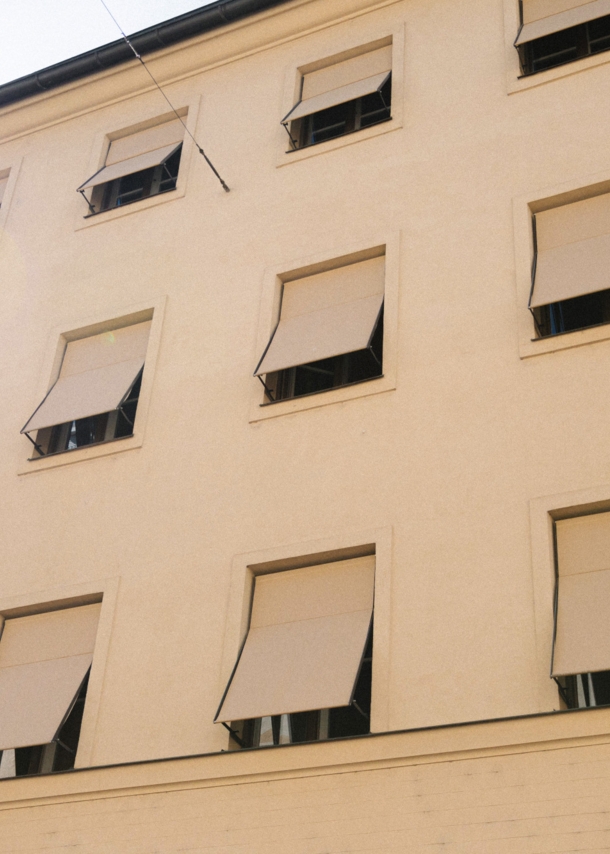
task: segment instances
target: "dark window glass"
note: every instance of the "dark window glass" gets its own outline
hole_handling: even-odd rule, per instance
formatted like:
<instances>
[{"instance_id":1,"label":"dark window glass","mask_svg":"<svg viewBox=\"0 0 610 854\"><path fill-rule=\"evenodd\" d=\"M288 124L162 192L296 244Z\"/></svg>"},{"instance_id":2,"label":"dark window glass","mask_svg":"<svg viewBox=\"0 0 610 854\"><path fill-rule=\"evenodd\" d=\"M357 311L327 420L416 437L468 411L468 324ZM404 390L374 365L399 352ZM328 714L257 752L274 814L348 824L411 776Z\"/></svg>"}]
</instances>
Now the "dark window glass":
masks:
<instances>
[{"instance_id":1,"label":"dark window glass","mask_svg":"<svg viewBox=\"0 0 610 854\"><path fill-rule=\"evenodd\" d=\"M610 671L602 671L595 673L588 673L564 677L559 680L560 693L568 708L581 708L610 705Z\"/></svg>"},{"instance_id":2,"label":"dark window glass","mask_svg":"<svg viewBox=\"0 0 610 854\"><path fill-rule=\"evenodd\" d=\"M372 679L372 629L371 629L364 654L356 686L353 705L340 708L273 716L266 718L245 721L237 731L241 733L242 747L258 747L307 742L368 734L370 730L371 687Z\"/></svg>"},{"instance_id":3,"label":"dark window glass","mask_svg":"<svg viewBox=\"0 0 610 854\"><path fill-rule=\"evenodd\" d=\"M93 206L98 212L121 206L155 195L175 189L179 168L181 153L181 147L161 165L134 173L112 181L95 189L93 201Z\"/></svg>"},{"instance_id":4,"label":"dark window glass","mask_svg":"<svg viewBox=\"0 0 610 854\"><path fill-rule=\"evenodd\" d=\"M300 148L319 143L391 119L391 76L380 91L318 112L299 120L293 124L291 136L295 141L295 146Z\"/></svg>"},{"instance_id":5,"label":"dark window glass","mask_svg":"<svg viewBox=\"0 0 610 854\"><path fill-rule=\"evenodd\" d=\"M375 329L370 348L280 371L275 376L275 387L274 400L293 398L379 377L382 373L383 323L383 312ZM268 386L273 386L273 379L268 375Z\"/></svg>"},{"instance_id":6,"label":"dark window glass","mask_svg":"<svg viewBox=\"0 0 610 854\"><path fill-rule=\"evenodd\" d=\"M544 337L603 324L610 322L610 290L606 290L573 298L534 309L534 315L539 336Z\"/></svg>"},{"instance_id":7,"label":"dark window glass","mask_svg":"<svg viewBox=\"0 0 610 854\"><path fill-rule=\"evenodd\" d=\"M596 20L536 39L519 47L524 75L531 74L564 64L586 56L610 49L610 16L605 16Z\"/></svg>"}]
</instances>

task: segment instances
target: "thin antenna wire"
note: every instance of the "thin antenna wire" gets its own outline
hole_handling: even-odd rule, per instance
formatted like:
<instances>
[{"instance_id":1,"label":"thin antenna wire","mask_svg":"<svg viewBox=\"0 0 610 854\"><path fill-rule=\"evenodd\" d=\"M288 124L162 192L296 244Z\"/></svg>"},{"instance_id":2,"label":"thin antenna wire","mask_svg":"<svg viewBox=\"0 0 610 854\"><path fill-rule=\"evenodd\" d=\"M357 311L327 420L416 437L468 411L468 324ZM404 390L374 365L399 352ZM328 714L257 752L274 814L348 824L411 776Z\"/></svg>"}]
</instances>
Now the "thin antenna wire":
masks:
<instances>
[{"instance_id":1,"label":"thin antenna wire","mask_svg":"<svg viewBox=\"0 0 610 854\"><path fill-rule=\"evenodd\" d=\"M120 32L124 40L139 61L178 119L184 127L186 133L190 136L199 152L203 157L210 168L218 179L221 185L226 192L230 192L230 189L218 172L204 151L188 128L151 72L142 57L137 51L123 30L104 0L100 1Z\"/></svg>"}]
</instances>

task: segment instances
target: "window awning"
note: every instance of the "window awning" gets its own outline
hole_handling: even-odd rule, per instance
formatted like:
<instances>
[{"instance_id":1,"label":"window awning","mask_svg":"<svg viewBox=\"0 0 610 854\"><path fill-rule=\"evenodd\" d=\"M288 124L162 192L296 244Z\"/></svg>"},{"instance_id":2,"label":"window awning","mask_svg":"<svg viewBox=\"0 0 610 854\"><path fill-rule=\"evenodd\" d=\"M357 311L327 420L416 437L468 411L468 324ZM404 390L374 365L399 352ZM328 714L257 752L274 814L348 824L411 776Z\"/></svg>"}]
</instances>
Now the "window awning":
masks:
<instances>
[{"instance_id":1,"label":"window awning","mask_svg":"<svg viewBox=\"0 0 610 854\"><path fill-rule=\"evenodd\" d=\"M118 409L133 385L143 367L151 325L149 321L73 341L67 344L59 377L21 431L25 433Z\"/></svg>"},{"instance_id":2,"label":"window awning","mask_svg":"<svg viewBox=\"0 0 610 854\"><path fill-rule=\"evenodd\" d=\"M256 376L363 349L369 346L377 324L384 298L385 258L382 256L289 282L284 283L280 318L279 323L255 372Z\"/></svg>"},{"instance_id":3,"label":"window awning","mask_svg":"<svg viewBox=\"0 0 610 854\"><path fill-rule=\"evenodd\" d=\"M392 46L388 45L324 67L315 71L304 73L300 100L283 119L282 123L302 117L379 91L387 80L392 68Z\"/></svg>"},{"instance_id":4,"label":"window awning","mask_svg":"<svg viewBox=\"0 0 610 854\"><path fill-rule=\"evenodd\" d=\"M574 2L574 0L523 0L523 26L515 43L518 46L534 40L596 19L610 14L610 0L594 0L594 2Z\"/></svg>"},{"instance_id":5,"label":"window awning","mask_svg":"<svg viewBox=\"0 0 610 854\"><path fill-rule=\"evenodd\" d=\"M554 676L610 670L610 512L557 521L556 525L558 572L558 592L556 634L552 672Z\"/></svg>"},{"instance_id":6,"label":"window awning","mask_svg":"<svg viewBox=\"0 0 610 854\"><path fill-rule=\"evenodd\" d=\"M0 750L44 744L53 741L78 692L91 664L101 605L89 605L43 614L6 620L0 640Z\"/></svg>"},{"instance_id":7,"label":"window awning","mask_svg":"<svg viewBox=\"0 0 610 854\"><path fill-rule=\"evenodd\" d=\"M103 167L77 189L80 191L147 169L161 165L175 152L183 140L184 126L180 120L176 119L112 141Z\"/></svg>"},{"instance_id":8,"label":"window awning","mask_svg":"<svg viewBox=\"0 0 610 854\"><path fill-rule=\"evenodd\" d=\"M374 557L365 557L256 577L250 625L246 641L215 720L224 722L349 705L352 700L372 617L374 590Z\"/></svg>"},{"instance_id":9,"label":"window awning","mask_svg":"<svg viewBox=\"0 0 610 854\"><path fill-rule=\"evenodd\" d=\"M537 254L534 286L529 306L534 308L610 288L610 194L604 194L542 212L536 215Z\"/></svg>"},{"instance_id":10,"label":"window awning","mask_svg":"<svg viewBox=\"0 0 610 854\"><path fill-rule=\"evenodd\" d=\"M360 80L333 90L299 102L283 119L282 123L298 119L321 111L380 91L390 75L388 71L368 78Z\"/></svg>"}]
</instances>

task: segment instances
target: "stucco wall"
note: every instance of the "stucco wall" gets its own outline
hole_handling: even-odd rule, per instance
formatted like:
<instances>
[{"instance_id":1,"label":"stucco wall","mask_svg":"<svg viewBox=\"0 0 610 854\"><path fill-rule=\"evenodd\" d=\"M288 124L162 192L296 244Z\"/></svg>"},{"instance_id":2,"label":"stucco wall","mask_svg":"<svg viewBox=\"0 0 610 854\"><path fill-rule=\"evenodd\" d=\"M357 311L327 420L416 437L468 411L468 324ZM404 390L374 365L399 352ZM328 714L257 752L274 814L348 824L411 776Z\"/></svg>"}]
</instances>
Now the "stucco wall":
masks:
<instances>
[{"instance_id":1,"label":"stucco wall","mask_svg":"<svg viewBox=\"0 0 610 854\"><path fill-rule=\"evenodd\" d=\"M521 358L520 340L534 336L530 317L517 286L517 272L530 264L527 240L514 243L529 200L609 179L608 126L600 105L609 101L610 77L604 61L518 88L516 56L504 50L515 17L510 0L403 0L393 3L300 1L165 52L150 62L174 103L195 118L194 130L232 190L226 195L194 150L184 159L176 194L89 220L76 189L98 165L105 135L167 112L139 66L122 67L2 111L0 167L17 170L0 241L0 396L11 403L0 411L3 609L108 589L105 646L85 715L83 764L124 762L226 749L227 735L211 721L221 695L232 568L238 555L275 550L299 556L323 539L345 547L365 541L369 531L391 531L381 578L391 604L374 629L386 638L385 681L376 700L388 710L382 728L399 729L549 711L560 706L548 669L552 631L552 560L549 553L548 510L571 504L570 495L595 488L596 502L609 502L606 385L610 342L571 338L580 346ZM258 420L261 387L251 374L258 360L266 282L276 271L385 243L397 247L396 388L357 398L330 392L313 408ZM47 388L60 333L165 304L145 423L139 422L139 446L98 457L85 450L52 468L26 462L31 450L19 431ZM389 35L405 44L395 123L290 160L279 119L298 66ZM411 772L393 769L361 785L358 774L333 779L352 816L361 814L357 792L413 797ZM506 803L514 779L552 778L558 756L508 760L501 768ZM441 844L423 817L417 830L400 819L395 836L378 836L372 846ZM476 804L483 788L470 760L447 770L437 792L453 793L453 770ZM489 844L495 830L473 818L468 831L443 830L454 847ZM258 808L255 789L246 785L227 813L245 829ZM126 845L140 801L110 822L116 846ZM183 795L185 815L216 812L215 793ZM349 827L324 828L332 851L349 847ZM532 851L544 850L528 837L529 783L524 781L521 831ZM300 783L272 784L289 813ZM477 806L480 821L505 821L502 808ZM154 794L147 799L175 817L174 796ZM329 783L323 779L304 788L306 797L324 799ZM559 845L560 818L543 845ZM369 805L373 832L387 826ZM535 516L536 500L559 495ZM422 788L436 790L436 765ZM117 803L101 800L100 810L112 815ZM339 805L329 818L350 822ZM594 831L593 812L581 827Z\"/></svg>"}]
</instances>

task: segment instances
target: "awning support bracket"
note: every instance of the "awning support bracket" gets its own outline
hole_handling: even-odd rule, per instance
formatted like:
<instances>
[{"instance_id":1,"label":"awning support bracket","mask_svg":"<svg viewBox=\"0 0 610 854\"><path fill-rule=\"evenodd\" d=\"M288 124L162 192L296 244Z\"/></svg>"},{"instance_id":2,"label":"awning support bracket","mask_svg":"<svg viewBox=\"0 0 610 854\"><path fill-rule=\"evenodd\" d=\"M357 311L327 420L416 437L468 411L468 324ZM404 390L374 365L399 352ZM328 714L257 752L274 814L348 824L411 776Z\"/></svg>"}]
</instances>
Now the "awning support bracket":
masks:
<instances>
[{"instance_id":1,"label":"awning support bracket","mask_svg":"<svg viewBox=\"0 0 610 854\"><path fill-rule=\"evenodd\" d=\"M80 193L87 204L89 209L90 214L92 215L96 213L95 209L89 200L86 196L84 190L80 189L77 191Z\"/></svg>"},{"instance_id":2,"label":"awning support bracket","mask_svg":"<svg viewBox=\"0 0 610 854\"><path fill-rule=\"evenodd\" d=\"M239 746L243 748L245 744L236 731L231 728L227 723L221 722L222 726L229 731L230 735Z\"/></svg>"},{"instance_id":3,"label":"awning support bracket","mask_svg":"<svg viewBox=\"0 0 610 854\"><path fill-rule=\"evenodd\" d=\"M557 677L553 676L552 678L556 683L561 697L565 703L568 708L570 707L567 695L564 686L562 685Z\"/></svg>"},{"instance_id":4,"label":"awning support bracket","mask_svg":"<svg viewBox=\"0 0 610 854\"><path fill-rule=\"evenodd\" d=\"M260 375L258 377L265 390L265 392L268 397L270 401L275 402L275 398L272 391L271 390L264 381Z\"/></svg>"},{"instance_id":5,"label":"awning support bracket","mask_svg":"<svg viewBox=\"0 0 610 854\"><path fill-rule=\"evenodd\" d=\"M288 124L287 122L281 122L282 125L286 131L289 137L291 145L293 150L294 150L298 149L297 142L293 137L289 129Z\"/></svg>"},{"instance_id":6,"label":"awning support bracket","mask_svg":"<svg viewBox=\"0 0 610 854\"><path fill-rule=\"evenodd\" d=\"M32 439L30 435L27 432L23 434L28 438L28 439L34 446L34 447L41 457L46 455L39 444Z\"/></svg>"}]
</instances>

